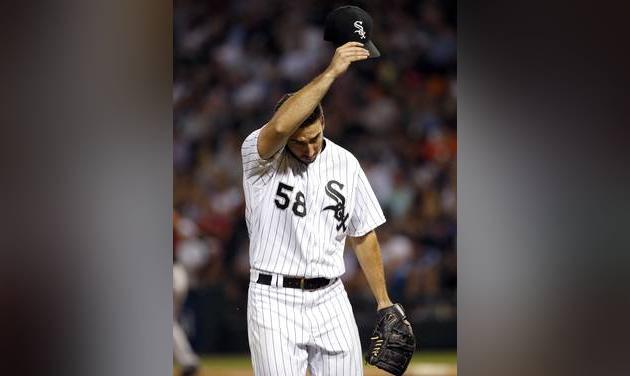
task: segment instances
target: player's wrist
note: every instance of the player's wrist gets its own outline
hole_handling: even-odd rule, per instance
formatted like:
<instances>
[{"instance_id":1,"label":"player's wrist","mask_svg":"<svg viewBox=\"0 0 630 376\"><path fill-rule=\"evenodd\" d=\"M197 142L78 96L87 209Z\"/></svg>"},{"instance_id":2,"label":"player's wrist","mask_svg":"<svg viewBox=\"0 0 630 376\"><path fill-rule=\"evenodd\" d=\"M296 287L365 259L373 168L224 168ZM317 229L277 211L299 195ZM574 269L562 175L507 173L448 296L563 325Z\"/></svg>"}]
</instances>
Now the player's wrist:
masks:
<instances>
[{"instance_id":1,"label":"player's wrist","mask_svg":"<svg viewBox=\"0 0 630 376\"><path fill-rule=\"evenodd\" d=\"M379 311L379 310L393 306L393 303L388 299L378 302L377 307L377 311Z\"/></svg>"},{"instance_id":2,"label":"player's wrist","mask_svg":"<svg viewBox=\"0 0 630 376\"><path fill-rule=\"evenodd\" d=\"M332 65L331 65L329 66L328 66L324 72L323 71L322 78L325 80L334 81L340 74L341 73L334 69Z\"/></svg>"}]
</instances>

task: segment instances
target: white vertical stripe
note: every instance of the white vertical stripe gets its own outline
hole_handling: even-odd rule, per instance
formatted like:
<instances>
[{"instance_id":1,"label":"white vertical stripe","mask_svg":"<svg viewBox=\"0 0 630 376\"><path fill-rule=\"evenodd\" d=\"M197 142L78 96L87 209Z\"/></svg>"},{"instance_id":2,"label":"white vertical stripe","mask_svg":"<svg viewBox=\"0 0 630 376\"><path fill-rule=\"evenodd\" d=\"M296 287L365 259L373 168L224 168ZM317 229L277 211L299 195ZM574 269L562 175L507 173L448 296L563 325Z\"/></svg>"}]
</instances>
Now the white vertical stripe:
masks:
<instances>
[{"instance_id":1,"label":"white vertical stripe","mask_svg":"<svg viewBox=\"0 0 630 376\"><path fill-rule=\"evenodd\" d=\"M340 294L337 297L337 303L334 307L339 307L342 312L342 316L346 322L347 335L352 338L353 360L353 366L356 370L356 372L352 374L362 375L362 352L360 339L357 326L355 321L353 312L345 290L342 290Z\"/></svg>"},{"instance_id":2,"label":"white vertical stripe","mask_svg":"<svg viewBox=\"0 0 630 376\"><path fill-rule=\"evenodd\" d=\"M258 129L248 136L243 143L241 153L243 165L243 184L246 206L245 213L250 243L250 262L252 268L273 274L298 276L336 278L344 272L343 255L346 235L359 236L380 225L385 221L381 208L356 158L346 150L326 139L326 147L313 164L305 165L282 150L269 160L262 160L257 151ZM282 281L274 278L272 287L251 282L248 294L248 336L255 375L291 376L303 375L310 357L313 371L329 376L362 375L360 342L351 307L341 281L313 292L277 287ZM333 179L344 185L339 191L345 198L346 230L336 228L339 223L331 210L323 211L324 207L336 204L336 198L326 195L326 184ZM285 210L276 207L277 191L280 182L293 187L293 191L285 191L290 200ZM303 193L306 203L306 217L294 215L293 209L298 192ZM308 347L310 354L300 344Z\"/></svg>"},{"instance_id":3,"label":"white vertical stripe","mask_svg":"<svg viewBox=\"0 0 630 376\"><path fill-rule=\"evenodd\" d=\"M345 233L352 236L362 235L385 221L377 200L357 160L348 151L326 139L326 147L314 163L306 166L285 152L278 153L269 161L260 160L256 146L258 130L246 138L242 150L244 176L243 180L246 205L246 221L250 238L250 260L253 267L265 271L288 275L331 278L340 276L344 271L342 260L344 244L342 230L335 229L338 223L332 210L323 211L323 207L336 203L325 194L325 185L332 179L345 185L341 191L345 199L346 212L349 216ZM282 210L274 206L279 182L292 186L294 191L287 192L290 199L288 209ZM306 201L307 217L296 216L292 210L298 191L303 193ZM264 177L264 181L257 181L258 177Z\"/></svg>"},{"instance_id":4,"label":"white vertical stripe","mask_svg":"<svg viewBox=\"0 0 630 376\"><path fill-rule=\"evenodd\" d=\"M340 355L342 358L345 354L343 353L348 353L350 349L347 343L345 341L342 346L342 344L339 340L337 332L340 331L343 333L343 328L340 326L344 325L338 321L339 318L332 315L328 307L331 303L327 302L322 306L326 312L326 316L322 315L324 317L328 316L328 322L334 323L339 329L332 331L335 341L334 345L331 342L330 351L333 352L337 352L341 351ZM337 361L338 361L339 356L330 357L329 355L328 360L329 364L332 360L334 362L334 366L332 367L334 370L332 374L343 374L343 370L339 372ZM330 367L330 363L328 366ZM342 364L343 367L343 361Z\"/></svg>"}]
</instances>

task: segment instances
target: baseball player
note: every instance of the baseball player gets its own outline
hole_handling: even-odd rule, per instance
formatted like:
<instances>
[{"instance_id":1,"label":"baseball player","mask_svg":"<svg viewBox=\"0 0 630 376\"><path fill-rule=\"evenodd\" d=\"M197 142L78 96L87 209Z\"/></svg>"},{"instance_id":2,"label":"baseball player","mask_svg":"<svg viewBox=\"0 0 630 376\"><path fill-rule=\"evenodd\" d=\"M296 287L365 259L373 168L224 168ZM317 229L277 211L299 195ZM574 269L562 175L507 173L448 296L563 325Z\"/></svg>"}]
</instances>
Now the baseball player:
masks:
<instances>
[{"instance_id":1,"label":"baseball player","mask_svg":"<svg viewBox=\"0 0 630 376\"><path fill-rule=\"evenodd\" d=\"M173 263L173 355L175 359L181 367L181 376L193 376L198 374L199 362L198 356L194 352L191 347L185 332L179 322L179 315L189 290L189 272L186 268L175 256L175 251L181 247L182 242L192 238L196 235L196 225L191 221L181 217L174 211L173 218L173 232L174 243L173 248L174 252Z\"/></svg>"},{"instance_id":2,"label":"baseball player","mask_svg":"<svg viewBox=\"0 0 630 376\"><path fill-rule=\"evenodd\" d=\"M339 17L328 17L325 35L326 40L335 40L336 30L329 32L328 27L340 29L347 17L346 35L356 32L356 38L365 38L364 42L350 41L337 48L327 69L295 93L286 95L277 104L272 117L265 125L251 133L242 144L243 181L246 203L245 215L250 239L250 260L251 274L248 297L248 336L253 368L256 375L305 375L308 367L313 375L363 375L361 343L352 309L340 277L344 272L343 252L345 242L348 237L381 313L393 306L387 293L379 245L374 229L385 222L385 218L363 170L355 157L347 150L324 137L325 119L320 102L335 81L355 62L378 56L378 50L366 37L366 19L356 20L344 13Z\"/></svg>"},{"instance_id":3,"label":"baseball player","mask_svg":"<svg viewBox=\"0 0 630 376\"><path fill-rule=\"evenodd\" d=\"M181 376L196 376L199 365L199 359L192 349L189 343L185 332L178 321L178 315L188 292L188 278L187 273L179 263L173 263L173 295L174 301L173 338L173 352L175 360L182 366Z\"/></svg>"}]
</instances>

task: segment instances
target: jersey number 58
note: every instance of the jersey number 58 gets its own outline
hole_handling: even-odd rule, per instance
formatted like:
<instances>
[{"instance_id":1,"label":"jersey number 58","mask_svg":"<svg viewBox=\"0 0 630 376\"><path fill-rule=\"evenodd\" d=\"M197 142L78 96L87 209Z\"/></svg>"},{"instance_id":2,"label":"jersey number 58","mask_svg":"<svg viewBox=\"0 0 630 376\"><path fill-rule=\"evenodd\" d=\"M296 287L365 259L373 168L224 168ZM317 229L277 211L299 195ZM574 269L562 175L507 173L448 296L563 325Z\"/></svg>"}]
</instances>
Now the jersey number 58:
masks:
<instances>
[{"instance_id":1,"label":"jersey number 58","mask_svg":"<svg viewBox=\"0 0 630 376\"><path fill-rule=\"evenodd\" d=\"M290 204L291 198L288 194L294 190L294 187L288 185L281 182L280 181L276 193L277 198L274 200L275 204L279 209L284 210L288 208ZM300 217L304 217L306 215L305 196L301 191L297 191L295 195L295 200L292 207L292 210L294 214Z\"/></svg>"}]
</instances>

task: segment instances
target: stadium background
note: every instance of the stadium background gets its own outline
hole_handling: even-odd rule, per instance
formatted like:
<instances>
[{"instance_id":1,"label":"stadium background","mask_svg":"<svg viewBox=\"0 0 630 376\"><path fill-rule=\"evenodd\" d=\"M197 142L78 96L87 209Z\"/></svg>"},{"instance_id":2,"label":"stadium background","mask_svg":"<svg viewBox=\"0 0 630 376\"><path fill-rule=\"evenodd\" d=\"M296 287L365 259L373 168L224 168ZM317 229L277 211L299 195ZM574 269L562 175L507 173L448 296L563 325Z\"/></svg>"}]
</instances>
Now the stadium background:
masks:
<instances>
[{"instance_id":1,"label":"stadium background","mask_svg":"<svg viewBox=\"0 0 630 376\"><path fill-rule=\"evenodd\" d=\"M244 204L239 147L245 136L268 121L274 104L284 93L297 90L327 67L334 48L322 39L322 25L327 13L339 5L354 4L368 11L374 19L373 39L383 57L355 64L334 84L322 103L326 117L325 136L351 151L360 160L388 220L378 231L391 298L404 304L419 336L419 347L428 350L455 350L456 346L456 85L456 1L407 1L399 0L363 2L315 1L241 1L175 0L173 26L174 71L173 75L174 209L183 230L174 236L174 255L193 272L193 284L182 313L182 322L196 351L201 354L247 354L246 305L248 280L248 237L243 214ZM374 323L374 301L351 250L347 248L344 280L364 344Z\"/></svg>"}]
</instances>

